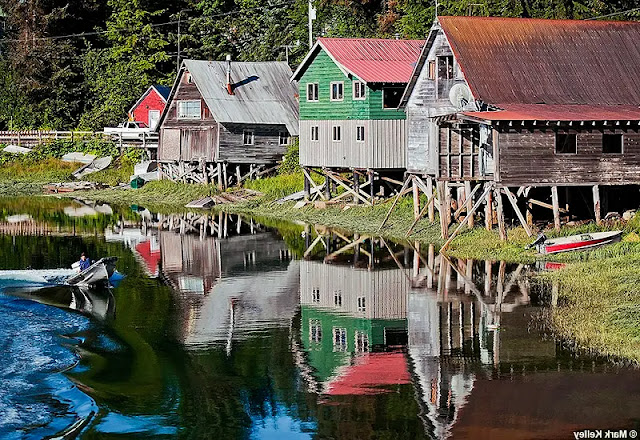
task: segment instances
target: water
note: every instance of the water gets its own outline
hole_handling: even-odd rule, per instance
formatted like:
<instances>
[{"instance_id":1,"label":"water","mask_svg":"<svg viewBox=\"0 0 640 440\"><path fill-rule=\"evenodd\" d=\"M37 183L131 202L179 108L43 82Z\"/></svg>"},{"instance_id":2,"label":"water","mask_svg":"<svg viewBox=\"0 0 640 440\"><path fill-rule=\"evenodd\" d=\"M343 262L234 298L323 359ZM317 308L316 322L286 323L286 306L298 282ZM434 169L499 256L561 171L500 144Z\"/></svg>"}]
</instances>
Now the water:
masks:
<instances>
[{"instance_id":1,"label":"water","mask_svg":"<svg viewBox=\"0 0 640 440\"><path fill-rule=\"evenodd\" d=\"M193 214L157 215L139 207L104 209L54 199L0 200L0 270L66 268L83 251L94 257L110 255L119 256L118 270L127 275L115 289L98 291L50 287L42 289L1 288L0 298L0 438L38 439L70 432L82 438L296 439L317 438L357 439L488 438L573 439L572 431L594 428L640 428L640 372L602 359L576 354L545 335L542 315L555 296L528 279L534 268L498 262L447 259L413 243L398 244L319 227L291 224L275 224L225 215L210 217Z\"/></svg>"}]
</instances>

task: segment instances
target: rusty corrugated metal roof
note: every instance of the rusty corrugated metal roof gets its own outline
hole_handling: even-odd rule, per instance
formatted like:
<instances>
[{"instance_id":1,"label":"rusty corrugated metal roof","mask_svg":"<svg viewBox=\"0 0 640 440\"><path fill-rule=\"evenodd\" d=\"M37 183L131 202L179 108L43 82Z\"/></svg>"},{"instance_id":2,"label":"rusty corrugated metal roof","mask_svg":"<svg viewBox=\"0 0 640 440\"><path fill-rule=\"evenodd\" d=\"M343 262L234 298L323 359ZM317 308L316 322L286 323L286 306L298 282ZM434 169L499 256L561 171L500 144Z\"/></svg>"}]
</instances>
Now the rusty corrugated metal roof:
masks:
<instances>
[{"instance_id":1,"label":"rusty corrugated metal roof","mask_svg":"<svg viewBox=\"0 0 640 440\"><path fill-rule=\"evenodd\" d=\"M483 17L439 17L439 21L475 97L489 103L621 105L640 106L640 22L555 20Z\"/></svg>"},{"instance_id":2,"label":"rusty corrugated metal roof","mask_svg":"<svg viewBox=\"0 0 640 440\"><path fill-rule=\"evenodd\" d=\"M368 83L407 83L411 77L412 73L425 41L420 40L371 39L363 38L318 38L317 43L293 75L293 79L297 80L313 57L309 57L319 48L324 49L337 65L347 74L351 74Z\"/></svg>"},{"instance_id":3,"label":"rusty corrugated metal roof","mask_svg":"<svg viewBox=\"0 0 640 440\"><path fill-rule=\"evenodd\" d=\"M640 121L640 107L636 106L604 106L582 105L557 105L535 104L503 104L498 106L503 110L494 111L472 112L462 112L463 116L490 121L607 121Z\"/></svg>"}]
</instances>

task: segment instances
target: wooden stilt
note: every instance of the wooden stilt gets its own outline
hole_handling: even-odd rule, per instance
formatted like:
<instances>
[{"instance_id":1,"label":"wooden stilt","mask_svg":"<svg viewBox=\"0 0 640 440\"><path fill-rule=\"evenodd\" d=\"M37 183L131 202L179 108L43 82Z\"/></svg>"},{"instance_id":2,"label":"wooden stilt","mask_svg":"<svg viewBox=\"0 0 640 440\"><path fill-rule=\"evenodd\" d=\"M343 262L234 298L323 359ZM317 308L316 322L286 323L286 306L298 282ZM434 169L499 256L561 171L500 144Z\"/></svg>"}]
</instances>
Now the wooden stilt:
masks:
<instances>
[{"instance_id":1,"label":"wooden stilt","mask_svg":"<svg viewBox=\"0 0 640 440\"><path fill-rule=\"evenodd\" d=\"M494 196L496 200L497 218L498 222L499 234L501 240L506 242L507 238L505 219L504 214L503 203L502 198L500 190L494 190Z\"/></svg>"},{"instance_id":2,"label":"wooden stilt","mask_svg":"<svg viewBox=\"0 0 640 440\"><path fill-rule=\"evenodd\" d=\"M529 227L533 227L534 223L532 211L532 203L528 202L527 204L526 215L526 221L529 226Z\"/></svg>"},{"instance_id":3,"label":"wooden stilt","mask_svg":"<svg viewBox=\"0 0 640 440\"><path fill-rule=\"evenodd\" d=\"M474 214L475 212L483 202L484 200L492 190L492 186L487 186L484 193L482 195L474 205L463 222L460 223L454 232L446 241L443 245L439 252L445 251L453 240L468 221L470 216Z\"/></svg>"},{"instance_id":4,"label":"wooden stilt","mask_svg":"<svg viewBox=\"0 0 640 440\"><path fill-rule=\"evenodd\" d=\"M236 185L239 186L240 186L241 182L241 172L240 167L238 164L236 167Z\"/></svg>"},{"instance_id":5,"label":"wooden stilt","mask_svg":"<svg viewBox=\"0 0 640 440\"><path fill-rule=\"evenodd\" d=\"M466 207L466 211L468 217L470 212L473 206L473 197L471 187L471 182L469 181L465 181L465 189ZM472 215L471 217L467 223L470 230L474 227L474 218Z\"/></svg>"},{"instance_id":6,"label":"wooden stilt","mask_svg":"<svg viewBox=\"0 0 640 440\"><path fill-rule=\"evenodd\" d=\"M396 197L379 228L378 227L378 232L382 229L388 220L399 199L400 199L407 189L409 185L409 184L412 180L413 179L410 178L406 179L400 191Z\"/></svg>"},{"instance_id":7,"label":"wooden stilt","mask_svg":"<svg viewBox=\"0 0 640 440\"><path fill-rule=\"evenodd\" d=\"M305 196L304 194L304 199L308 201L310 198L310 194L311 184L308 173L308 169L305 168L303 169L304 173L304 190Z\"/></svg>"},{"instance_id":8,"label":"wooden stilt","mask_svg":"<svg viewBox=\"0 0 640 440\"><path fill-rule=\"evenodd\" d=\"M418 185L416 181L416 179L412 179L412 183L413 203L413 208L414 220L418 220L420 215L420 195Z\"/></svg>"},{"instance_id":9,"label":"wooden stilt","mask_svg":"<svg viewBox=\"0 0 640 440\"><path fill-rule=\"evenodd\" d=\"M409 236L415 227L418 222L423 216L428 208L431 204L435 198L435 194L432 194L429 198L427 202L427 203L414 221L411 226L408 230L405 236Z\"/></svg>"},{"instance_id":10,"label":"wooden stilt","mask_svg":"<svg viewBox=\"0 0 640 440\"><path fill-rule=\"evenodd\" d=\"M218 189L222 191L223 190L222 171L221 163L218 162L216 165L217 171L217 177L218 185Z\"/></svg>"},{"instance_id":11,"label":"wooden stilt","mask_svg":"<svg viewBox=\"0 0 640 440\"><path fill-rule=\"evenodd\" d=\"M222 164L223 174L223 190L226 190L228 187L228 182L229 184L227 173L227 164L225 163Z\"/></svg>"},{"instance_id":12,"label":"wooden stilt","mask_svg":"<svg viewBox=\"0 0 640 440\"><path fill-rule=\"evenodd\" d=\"M369 169L367 172L369 184L369 193L371 200L372 205L374 203L375 193L374 183L375 179L375 175L373 170Z\"/></svg>"},{"instance_id":13,"label":"wooden stilt","mask_svg":"<svg viewBox=\"0 0 640 440\"><path fill-rule=\"evenodd\" d=\"M444 189L444 210L440 213L444 212L444 216L447 226L451 224L452 213L451 210L451 194L450 185L448 182L444 182L443 191Z\"/></svg>"},{"instance_id":14,"label":"wooden stilt","mask_svg":"<svg viewBox=\"0 0 640 440\"><path fill-rule=\"evenodd\" d=\"M529 237L533 235L532 231L525 219L518 206L517 207L517 202L515 198L508 188L504 187L505 194L506 194L518 218L526 232Z\"/></svg>"},{"instance_id":15,"label":"wooden stilt","mask_svg":"<svg viewBox=\"0 0 640 440\"><path fill-rule=\"evenodd\" d=\"M433 223L435 218L434 207L435 202L433 197L430 197L434 194L433 191L433 181L431 177L430 176L427 180L427 185L426 183L427 188L428 196L431 200L428 204L428 215L429 221Z\"/></svg>"},{"instance_id":16,"label":"wooden stilt","mask_svg":"<svg viewBox=\"0 0 640 440\"><path fill-rule=\"evenodd\" d=\"M487 196L486 198L485 213L485 227L487 231L491 231L493 228L493 195L491 191Z\"/></svg>"},{"instance_id":17,"label":"wooden stilt","mask_svg":"<svg viewBox=\"0 0 640 440\"><path fill-rule=\"evenodd\" d=\"M325 175L325 189L324 187L325 194L325 198L328 200L332 199L331 198L331 190L330 179L329 177Z\"/></svg>"},{"instance_id":18,"label":"wooden stilt","mask_svg":"<svg viewBox=\"0 0 640 440\"><path fill-rule=\"evenodd\" d=\"M353 172L353 189L355 194L354 195L353 201L356 205L360 203L360 198L356 195L359 193L360 189L359 190L360 184L360 176L358 172L354 169Z\"/></svg>"},{"instance_id":19,"label":"wooden stilt","mask_svg":"<svg viewBox=\"0 0 640 440\"><path fill-rule=\"evenodd\" d=\"M561 227L560 216L560 212L558 196L558 191L557 186L552 186L551 189L552 199L552 203L554 219L554 224L555 230L559 232Z\"/></svg>"},{"instance_id":20,"label":"wooden stilt","mask_svg":"<svg viewBox=\"0 0 640 440\"><path fill-rule=\"evenodd\" d=\"M602 221L601 220L601 213L600 192L599 187L598 185L594 185L592 189L593 195L593 206L596 224L600 225Z\"/></svg>"},{"instance_id":21,"label":"wooden stilt","mask_svg":"<svg viewBox=\"0 0 640 440\"><path fill-rule=\"evenodd\" d=\"M441 232L441 237L445 240L448 236L448 229L449 223L447 219L447 212L450 212L450 204L448 209L447 207L448 199L445 193L448 189L445 182L439 181L437 183L438 197L440 209L439 210L440 214Z\"/></svg>"}]
</instances>

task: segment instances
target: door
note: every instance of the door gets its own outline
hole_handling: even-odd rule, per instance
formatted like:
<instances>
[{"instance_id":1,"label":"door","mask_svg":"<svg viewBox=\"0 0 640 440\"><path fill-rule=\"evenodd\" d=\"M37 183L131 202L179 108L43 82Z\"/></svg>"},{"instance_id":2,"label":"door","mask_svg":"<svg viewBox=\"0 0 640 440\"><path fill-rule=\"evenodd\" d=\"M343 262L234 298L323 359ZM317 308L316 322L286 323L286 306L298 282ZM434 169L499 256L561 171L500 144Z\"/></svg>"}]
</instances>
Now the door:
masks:
<instances>
[{"instance_id":1,"label":"door","mask_svg":"<svg viewBox=\"0 0 640 440\"><path fill-rule=\"evenodd\" d=\"M160 111L158 110L149 110L148 115L148 125L151 130L154 130L156 127L160 118Z\"/></svg>"}]
</instances>

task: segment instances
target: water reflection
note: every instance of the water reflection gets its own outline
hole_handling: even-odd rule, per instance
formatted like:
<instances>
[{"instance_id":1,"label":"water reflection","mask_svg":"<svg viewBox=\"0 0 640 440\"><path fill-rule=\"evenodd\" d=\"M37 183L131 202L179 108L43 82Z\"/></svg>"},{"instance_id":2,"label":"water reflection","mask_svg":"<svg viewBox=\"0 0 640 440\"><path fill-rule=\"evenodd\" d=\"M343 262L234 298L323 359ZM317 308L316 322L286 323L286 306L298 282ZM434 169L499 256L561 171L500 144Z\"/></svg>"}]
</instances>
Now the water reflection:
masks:
<instances>
[{"instance_id":1,"label":"water reflection","mask_svg":"<svg viewBox=\"0 0 640 440\"><path fill-rule=\"evenodd\" d=\"M640 413L640 377L636 371L617 367L602 359L577 355L545 336L536 324L542 303L557 298L557 289L547 293L529 283L528 273L537 268L499 262L450 259L436 254L434 248L416 243L396 243L319 226L272 224L228 214L184 213L170 215L156 214L138 206L132 210L114 207L112 215L100 214L102 233L73 237L77 230L61 228L44 239L37 230L0 238L0 268L56 267L86 248L92 255L119 255L119 270L128 275L119 287L105 292L47 289L24 296L71 312L71 317L86 316L78 342L79 364L65 375L75 383L74 390L98 408L81 437L174 438L291 438L570 438L572 430L602 426L632 427ZM55 220L35 211L7 211L22 218L5 218L6 224L37 221L56 231ZM55 215L67 222L69 218L61 205ZM62 417L56 427L69 424Z\"/></svg>"}]
</instances>

